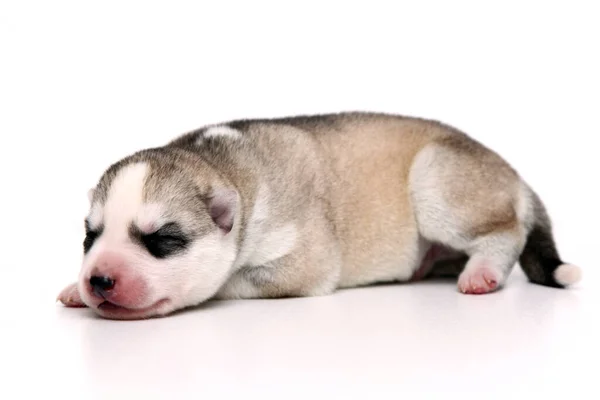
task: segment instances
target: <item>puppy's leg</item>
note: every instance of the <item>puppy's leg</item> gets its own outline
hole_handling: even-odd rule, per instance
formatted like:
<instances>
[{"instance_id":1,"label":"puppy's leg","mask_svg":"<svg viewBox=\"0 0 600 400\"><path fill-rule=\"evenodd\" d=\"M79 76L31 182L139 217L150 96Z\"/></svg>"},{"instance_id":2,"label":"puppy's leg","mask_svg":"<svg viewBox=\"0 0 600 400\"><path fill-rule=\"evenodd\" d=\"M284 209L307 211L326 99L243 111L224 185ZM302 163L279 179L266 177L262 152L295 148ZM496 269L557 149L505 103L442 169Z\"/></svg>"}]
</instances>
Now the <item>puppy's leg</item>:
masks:
<instances>
[{"instance_id":1,"label":"puppy's leg","mask_svg":"<svg viewBox=\"0 0 600 400\"><path fill-rule=\"evenodd\" d=\"M496 232L480 237L475 238L469 246L468 253L470 257L464 269L459 276L458 281L458 288L462 293L473 294L481 294L490 292L496 290L504 283L518 259L518 257L523 247L524 240L515 233L509 231L505 232Z\"/></svg>"},{"instance_id":2,"label":"puppy's leg","mask_svg":"<svg viewBox=\"0 0 600 400\"><path fill-rule=\"evenodd\" d=\"M76 283L72 283L63 289L57 297L57 301L59 301L68 307L86 307L82 300Z\"/></svg>"},{"instance_id":3,"label":"puppy's leg","mask_svg":"<svg viewBox=\"0 0 600 400\"><path fill-rule=\"evenodd\" d=\"M526 237L526 226L521 214L521 182L516 173L494 153L464 137L460 136L446 142L432 144L422 150L415 159L410 174L411 197L421 235L430 241L440 243L464 254L469 258L458 280L458 287L462 293L478 294L490 292L499 288L507 278L523 249Z\"/></svg>"},{"instance_id":4,"label":"puppy's leg","mask_svg":"<svg viewBox=\"0 0 600 400\"><path fill-rule=\"evenodd\" d=\"M339 278L339 262L328 262L308 248L302 248L275 261L256 266L246 266L237 271L225 284L214 298L221 299L279 298L290 297L308 297L329 295L334 292ZM332 264L337 266L332 269Z\"/></svg>"},{"instance_id":5,"label":"puppy's leg","mask_svg":"<svg viewBox=\"0 0 600 400\"><path fill-rule=\"evenodd\" d=\"M270 260L267 252L259 246L258 250L263 256L263 262L259 264L245 265L235 272L215 297L219 299L262 298L302 297L321 296L331 294L336 290L341 270L341 252L337 241L331 231L331 227L327 223L325 218L313 218L305 227L305 231L299 232L289 253ZM274 233L265 232L264 236L268 238ZM271 238L270 243L277 243L276 238Z\"/></svg>"}]
</instances>

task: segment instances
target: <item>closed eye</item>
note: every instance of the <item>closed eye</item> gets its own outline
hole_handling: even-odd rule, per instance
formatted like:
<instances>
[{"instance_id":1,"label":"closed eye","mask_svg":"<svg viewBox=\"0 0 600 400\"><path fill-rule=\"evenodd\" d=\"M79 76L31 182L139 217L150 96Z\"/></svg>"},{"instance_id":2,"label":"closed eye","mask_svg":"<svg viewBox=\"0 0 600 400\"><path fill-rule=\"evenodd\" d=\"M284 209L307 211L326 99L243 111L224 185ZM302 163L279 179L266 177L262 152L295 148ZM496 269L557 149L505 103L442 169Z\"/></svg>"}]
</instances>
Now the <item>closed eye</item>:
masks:
<instances>
[{"instance_id":1,"label":"closed eye","mask_svg":"<svg viewBox=\"0 0 600 400\"><path fill-rule=\"evenodd\" d=\"M178 253L186 248L189 242L188 238L181 230L176 223L169 223L164 225L159 229L154 232L148 234L140 233L138 237L140 242L147 250L150 254L157 258L164 258Z\"/></svg>"},{"instance_id":2,"label":"closed eye","mask_svg":"<svg viewBox=\"0 0 600 400\"><path fill-rule=\"evenodd\" d=\"M90 226L89 222L86 219L85 224L85 237L83 242L83 246L84 254L88 253L91 248L101 233L101 228L93 229Z\"/></svg>"}]
</instances>

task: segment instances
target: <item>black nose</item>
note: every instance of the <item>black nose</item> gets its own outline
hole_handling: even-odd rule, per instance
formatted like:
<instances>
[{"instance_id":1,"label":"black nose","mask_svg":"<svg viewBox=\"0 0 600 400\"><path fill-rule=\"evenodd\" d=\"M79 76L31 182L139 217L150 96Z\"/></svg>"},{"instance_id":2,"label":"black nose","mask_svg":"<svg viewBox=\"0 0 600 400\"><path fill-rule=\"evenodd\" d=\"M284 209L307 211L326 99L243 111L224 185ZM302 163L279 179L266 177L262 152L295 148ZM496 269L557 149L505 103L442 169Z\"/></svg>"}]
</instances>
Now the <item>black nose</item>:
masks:
<instances>
[{"instance_id":1,"label":"black nose","mask_svg":"<svg viewBox=\"0 0 600 400\"><path fill-rule=\"evenodd\" d=\"M90 284L94 293L100 297L104 297L106 291L111 290L115 284L114 280L106 276L92 276L90 279Z\"/></svg>"}]
</instances>

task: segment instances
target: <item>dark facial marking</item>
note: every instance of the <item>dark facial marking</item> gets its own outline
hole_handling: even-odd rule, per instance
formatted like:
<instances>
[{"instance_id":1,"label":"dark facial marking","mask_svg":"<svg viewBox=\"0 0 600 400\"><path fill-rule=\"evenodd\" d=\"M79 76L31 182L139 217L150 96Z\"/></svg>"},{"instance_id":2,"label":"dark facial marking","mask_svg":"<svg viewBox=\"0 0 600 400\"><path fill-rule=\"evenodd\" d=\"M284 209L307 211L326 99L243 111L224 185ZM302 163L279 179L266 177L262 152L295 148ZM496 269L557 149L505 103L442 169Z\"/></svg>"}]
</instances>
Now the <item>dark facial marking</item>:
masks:
<instances>
[{"instance_id":1,"label":"dark facial marking","mask_svg":"<svg viewBox=\"0 0 600 400\"><path fill-rule=\"evenodd\" d=\"M88 220L85 220L85 238L83 242L84 255L85 254L87 254L93 245L97 238L101 235L102 231L102 229L100 228L92 229L90 225Z\"/></svg>"},{"instance_id":2,"label":"dark facial marking","mask_svg":"<svg viewBox=\"0 0 600 400\"><path fill-rule=\"evenodd\" d=\"M142 246L153 256L160 259L174 255L186 249L190 241L186 234L184 234L177 223L167 223L157 230L151 233L147 233L141 232L134 224L130 228L130 235L133 240Z\"/></svg>"}]
</instances>

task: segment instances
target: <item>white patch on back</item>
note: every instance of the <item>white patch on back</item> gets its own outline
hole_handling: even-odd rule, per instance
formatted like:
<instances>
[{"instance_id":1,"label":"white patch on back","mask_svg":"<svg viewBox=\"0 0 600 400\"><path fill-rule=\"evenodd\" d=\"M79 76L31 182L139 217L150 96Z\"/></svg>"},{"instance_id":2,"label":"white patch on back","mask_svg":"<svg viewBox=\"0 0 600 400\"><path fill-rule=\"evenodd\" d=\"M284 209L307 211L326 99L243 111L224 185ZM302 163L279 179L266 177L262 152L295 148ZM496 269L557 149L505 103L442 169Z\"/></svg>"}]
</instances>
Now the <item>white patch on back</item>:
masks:
<instances>
[{"instance_id":1,"label":"white patch on back","mask_svg":"<svg viewBox=\"0 0 600 400\"><path fill-rule=\"evenodd\" d=\"M209 128L204 132L203 136L204 138L217 137L223 137L235 139L241 138L241 132L237 130L227 126L215 126Z\"/></svg>"}]
</instances>

